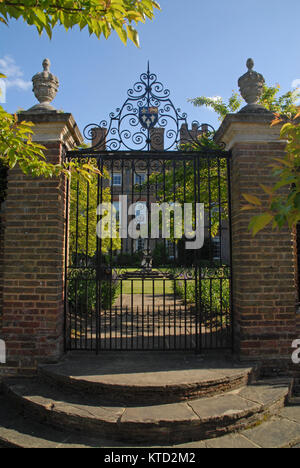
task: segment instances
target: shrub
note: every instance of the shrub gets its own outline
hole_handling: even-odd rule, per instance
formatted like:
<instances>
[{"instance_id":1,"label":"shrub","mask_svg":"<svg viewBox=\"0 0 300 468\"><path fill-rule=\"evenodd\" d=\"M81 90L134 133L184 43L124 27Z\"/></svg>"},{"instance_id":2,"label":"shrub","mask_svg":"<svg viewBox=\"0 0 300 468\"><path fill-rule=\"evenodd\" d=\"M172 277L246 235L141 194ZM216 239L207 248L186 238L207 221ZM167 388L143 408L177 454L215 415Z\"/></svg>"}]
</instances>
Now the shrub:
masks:
<instances>
[{"instance_id":1,"label":"shrub","mask_svg":"<svg viewBox=\"0 0 300 468\"><path fill-rule=\"evenodd\" d=\"M201 280L198 285L198 303L201 300L203 322L210 321L214 317L219 325L225 320L228 320L228 316L230 313L230 282L227 273L226 268L220 268L216 269L208 268L203 268ZM196 304L196 294L195 281L190 279L185 281L186 276L182 275L182 279L174 281L175 285L174 285L176 294L188 304Z\"/></svg>"},{"instance_id":2,"label":"shrub","mask_svg":"<svg viewBox=\"0 0 300 468\"><path fill-rule=\"evenodd\" d=\"M153 260L153 267L158 267L170 264L170 259L168 254L168 250L164 243L160 242L161 243L157 243L153 251L153 256L152 254Z\"/></svg>"},{"instance_id":3,"label":"shrub","mask_svg":"<svg viewBox=\"0 0 300 468\"><path fill-rule=\"evenodd\" d=\"M68 284L68 300L70 305L78 311L78 313L91 313L96 311L97 293L97 283L99 284L100 300L102 309L107 309L115 303L119 295L119 282L113 278L112 281L106 281L104 280L99 283L96 280L95 274L91 274L91 271L86 269L81 268L79 269L74 269L69 273Z\"/></svg>"},{"instance_id":4,"label":"shrub","mask_svg":"<svg viewBox=\"0 0 300 468\"><path fill-rule=\"evenodd\" d=\"M128 253L123 253L119 254L114 262L115 264L119 266L130 267L140 267L142 262L143 254L142 252L136 252L132 254Z\"/></svg>"}]
</instances>

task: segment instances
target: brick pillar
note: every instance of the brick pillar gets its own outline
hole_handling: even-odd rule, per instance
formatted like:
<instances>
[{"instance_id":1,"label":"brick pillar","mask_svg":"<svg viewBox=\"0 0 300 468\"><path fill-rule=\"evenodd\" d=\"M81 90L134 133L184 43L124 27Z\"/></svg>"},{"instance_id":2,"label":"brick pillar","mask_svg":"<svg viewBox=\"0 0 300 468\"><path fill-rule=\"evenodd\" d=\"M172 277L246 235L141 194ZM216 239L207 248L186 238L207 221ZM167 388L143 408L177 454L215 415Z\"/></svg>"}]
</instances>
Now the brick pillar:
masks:
<instances>
[{"instance_id":1,"label":"brick pillar","mask_svg":"<svg viewBox=\"0 0 300 468\"><path fill-rule=\"evenodd\" d=\"M56 361L63 353L64 295L65 223L66 207L66 181L64 177L57 179L32 178L23 175L18 168L9 172L7 194L5 206L5 230L4 234L2 330L1 335L6 342L8 365L20 367L34 367L39 361ZM47 160L52 163L61 163L64 149L71 149L82 142L82 137L71 114L53 112L31 113L20 114L20 118L34 123L34 140L45 146Z\"/></svg>"},{"instance_id":2,"label":"brick pillar","mask_svg":"<svg viewBox=\"0 0 300 468\"><path fill-rule=\"evenodd\" d=\"M248 229L251 217L261 211L240 211L246 202L241 194L250 193L265 199L260 183L270 187L274 182L269 165L274 157L283 157L286 142L280 141L280 126L269 127L274 116L267 113L242 113L227 115L216 135L218 142L225 142L228 150L232 150L231 169L233 262L234 327L236 350L242 359L252 358L267 362L291 359L291 344L293 339L297 338L296 325L296 305L297 299L295 281L296 268L293 249L293 234L286 228L279 232L268 229L263 230L254 238Z\"/></svg>"}]
</instances>

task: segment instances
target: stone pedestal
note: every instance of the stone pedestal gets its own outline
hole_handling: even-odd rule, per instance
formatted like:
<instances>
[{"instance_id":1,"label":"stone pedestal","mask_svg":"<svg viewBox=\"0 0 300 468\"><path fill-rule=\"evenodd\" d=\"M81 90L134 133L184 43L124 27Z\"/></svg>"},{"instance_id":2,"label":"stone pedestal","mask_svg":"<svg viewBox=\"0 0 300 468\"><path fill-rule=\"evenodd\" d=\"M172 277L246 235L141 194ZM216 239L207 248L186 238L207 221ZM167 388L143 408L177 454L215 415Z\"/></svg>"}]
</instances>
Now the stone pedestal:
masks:
<instances>
[{"instance_id":1,"label":"stone pedestal","mask_svg":"<svg viewBox=\"0 0 300 468\"><path fill-rule=\"evenodd\" d=\"M5 220L3 270L3 303L1 336L6 341L8 365L23 367L34 367L39 361L56 361L63 353L64 297L65 222L66 210L66 177L55 179L32 178L23 174L18 168L9 172L7 195L4 214ZM53 112L35 113L23 112L20 119L34 122L34 140L46 147L46 156L48 161L55 164L61 162L65 149L71 149L82 142L82 137L71 114Z\"/></svg>"},{"instance_id":2,"label":"stone pedestal","mask_svg":"<svg viewBox=\"0 0 300 468\"><path fill-rule=\"evenodd\" d=\"M234 329L236 351L242 359L277 360L285 359L291 360L292 351L291 346L293 339L297 338L296 323L296 306L297 298L295 284L296 267L293 248L293 235L286 227L278 233L270 228L262 231L254 238L247 228L252 217L261 211L241 211L242 206L247 203L241 194L247 193L259 196L262 200L266 197L259 184L270 186L275 185L270 165L274 157L283 157L286 142L280 140L280 126L269 127L274 116L266 111L265 113L241 113L227 116L215 136L218 142L225 141L227 149L232 151L231 168L233 263Z\"/></svg>"}]
</instances>

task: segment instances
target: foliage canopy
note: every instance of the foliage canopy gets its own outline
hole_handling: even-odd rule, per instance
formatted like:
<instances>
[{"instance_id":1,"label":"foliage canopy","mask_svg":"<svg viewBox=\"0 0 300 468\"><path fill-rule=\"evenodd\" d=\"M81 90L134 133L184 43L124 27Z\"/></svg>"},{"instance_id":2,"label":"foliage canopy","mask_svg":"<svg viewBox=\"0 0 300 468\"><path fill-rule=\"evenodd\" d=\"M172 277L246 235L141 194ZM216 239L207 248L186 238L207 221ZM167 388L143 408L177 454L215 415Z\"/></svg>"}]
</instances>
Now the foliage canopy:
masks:
<instances>
[{"instance_id":1,"label":"foliage canopy","mask_svg":"<svg viewBox=\"0 0 300 468\"><path fill-rule=\"evenodd\" d=\"M299 89L288 92L280 96L278 96L280 89L280 85L270 86L264 85L262 95L259 101L259 104L263 105L266 109L274 113L278 113L287 117L290 118L294 117L297 113L297 106L296 104L300 97ZM207 107L212 109L219 115L219 120L223 120L228 113L235 113L241 108L243 100L239 92L233 92L227 103L220 97L207 97L203 96L188 100L198 107Z\"/></svg>"},{"instance_id":2,"label":"foliage canopy","mask_svg":"<svg viewBox=\"0 0 300 468\"><path fill-rule=\"evenodd\" d=\"M146 22L146 18L153 19L155 9L160 9L159 4L153 0L44 0L0 0L0 22L8 24L9 20L22 18L29 25L35 26L40 34L45 31L51 39L53 28L57 25L63 25L67 31L77 25L81 29L88 28L90 35L94 35L99 38L103 35L106 40L111 35L112 31L116 31L120 39L126 44L128 39L132 41L136 46L139 46L139 40L138 33L135 27L137 24Z\"/></svg>"},{"instance_id":3,"label":"foliage canopy","mask_svg":"<svg viewBox=\"0 0 300 468\"><path fill-rule=\"evenodd\" d=\"M160 9L159 4L154 0L26 0L0 0L0 23L8 25L11 19L22 19L29 25L35 26L40 34L45 31L51 39L53 28L57 25L63 25L67 31L77 25L81 29L88 28L90 35L94 35L108 39L112 31L116 31L121 40L126 44L128 39L139 47L139 38L135 26L153 18L155 9ZM0 105L0 158L2 167L13 168L18 164L23 173L34 176L53 177L64 173L70 176L71 172L77 176L90 180L94 174L99 174L98 168L90 164L83 166L77 163L61 164L54 165L47 162L44 153L45 148L32 141L33 124L29 122L19 121L18 116L9 114ZM0 74L0 78L5 78L4 74Z\"/></svg>"}]
</instances>

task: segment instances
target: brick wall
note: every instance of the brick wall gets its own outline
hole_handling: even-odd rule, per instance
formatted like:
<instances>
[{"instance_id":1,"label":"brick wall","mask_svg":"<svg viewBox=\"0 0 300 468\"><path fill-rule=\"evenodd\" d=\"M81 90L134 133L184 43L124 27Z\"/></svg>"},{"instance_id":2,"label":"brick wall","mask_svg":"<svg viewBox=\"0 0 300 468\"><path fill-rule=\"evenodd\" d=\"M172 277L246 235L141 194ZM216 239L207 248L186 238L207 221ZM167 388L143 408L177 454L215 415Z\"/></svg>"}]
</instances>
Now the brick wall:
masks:
<instances>
[{"instance_id":1,"label":"brick wall","mask_svg":"<svg viewBox=\"0 0 300 468\"><path fill-rule=\"evenodd\" d=\"M4 250L3 252L4 246L4 228L5 220L3 208L4 208L3 204L1 204L0 213L0 338L2 334L1 329L2 331L2 324L3 308L2 304L3 288L3 271L4 265L3 260Z\"/></svg>"},{"instance_id":2,"label":"brick wall","mask_svg":"<svg viewBox=\"0 0 300 468\"><path fill-rule=\"evenodd\" d=\"M224 141L232 152L231 169L233 257L234 327L236 351L243 359L254 358L262 362L269 361L290 360L292 351L291 346L293 339L297 338L297 318L295 305L297 301L297 270L294 247L294 237L287 227L278 232L269 228L262 231L254 237L248 230L250 219L262 211L241 211L242 206L247 203L241 194L246 193L254 194L266 201L266 196L259 185L274 186L270 165L274 157L283 157L285 142L279 141L279 128L271 128L272 115L248 115L236 114L227 116L217 135L218 141Z\"/></svg>"},{"instance_id":3,"label":"brick wall","mask_svg":"<svg viewBox=\"0 0 300 468\"><path fill-rule=\"evenodd\" d=\"M295 268L292 233L286 228L279 233L268 229L260 232L254 239L248 231L248 227L251 217L261 212L243 212L239 210L245 203L241 193L252 193L264 199L263 191L259 188L259 184L271 185L275 182L270 173L269 165L273 157L282 157L284 148L283 143L249 144L235 144L232 157L232 197L233 215L232 220L233 242L233 261L236 321L238 329L237 333L241 355L245 357L249 356L282 357L291 355L291 344L296 335L296 321L295 306L296 300L295 275Z\"/></svg>"},{"instance_id":4,"label":"brick wall","mask_svg":"<svg viewBox=\"0 0 300 468\"><path fill-rule=\"evenodd\" d=\"M0 165L0 336L1 338L2 320L2 305L3 283L3 271L4 267L3 258L4 250L3 252L4 246L4 236L5 214L5 210L4 212L5 204L6 193L7 183L7 170L4 166Z\"/></svg>"},{"instance_id":5,"label":"brick wall","mask_svg":"<svg viewBox=\"0 0 300 468\"><path fill-rule=\"evenodd\" d=\"M60 356L63 350L64 266L64 249L65 237L64 233L65 219L65 182L63 178L59 180L34 179L24 176L18 169L9 172L5 217L3 291L3 312L2 331L7 347L9 363L15 365L33 365L40 359L54 360ZM50 162L56 163L60 161L62 149L62 144L58 142L54 143L42 142L47 148L47 157Z\"/></svg>"}]
</instances>

